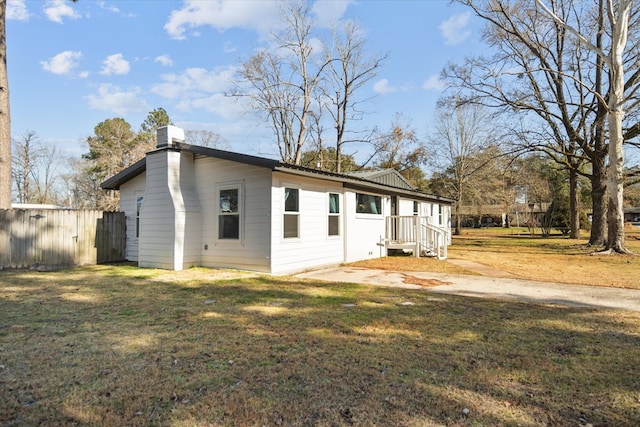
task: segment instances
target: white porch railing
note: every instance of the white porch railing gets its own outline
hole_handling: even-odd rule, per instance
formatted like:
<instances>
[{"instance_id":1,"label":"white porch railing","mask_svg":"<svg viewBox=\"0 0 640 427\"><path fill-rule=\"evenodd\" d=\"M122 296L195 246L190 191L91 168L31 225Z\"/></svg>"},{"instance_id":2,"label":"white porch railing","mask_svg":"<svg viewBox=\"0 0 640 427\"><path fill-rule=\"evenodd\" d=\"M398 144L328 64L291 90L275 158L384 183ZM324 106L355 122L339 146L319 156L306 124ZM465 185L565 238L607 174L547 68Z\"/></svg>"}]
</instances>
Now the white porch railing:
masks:
<instances>
[{"instance_id":1,"label":"white porch railing","mask_svg":"<svg viewBox=\"0 0 640 427\"><path fill-rule=\"evenodd\" d=\"M446 259L448 255L447 253L448 241L448 232L445 228L434 225L430 223L430 217L420 216L388 216L386 222L385 245L386 249L396 249L411 250L415 257L426 256L433 256L439 259Z\"/></svg>"}]
</instances>

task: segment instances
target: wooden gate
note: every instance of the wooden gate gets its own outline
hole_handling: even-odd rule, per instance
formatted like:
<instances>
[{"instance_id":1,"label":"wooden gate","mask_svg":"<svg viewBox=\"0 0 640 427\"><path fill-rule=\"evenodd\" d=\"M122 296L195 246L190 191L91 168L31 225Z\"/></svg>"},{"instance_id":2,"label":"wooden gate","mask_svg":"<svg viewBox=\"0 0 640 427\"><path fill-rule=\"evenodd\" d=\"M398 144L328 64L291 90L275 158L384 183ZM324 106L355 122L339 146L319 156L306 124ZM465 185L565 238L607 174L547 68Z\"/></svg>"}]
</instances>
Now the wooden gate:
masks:
<instances>
[{"instance_id":1,"label":"wooden gate","mask_svg":"<svg viewBox=\"0 0 640 427\"><path fill-rule=\"evenodd\" d=\"M16 209L14 210L0 210L0 269L17 268L53 269L81 265L121 261L125 259L125 215L121 212L104 212L96 210L82 210Z\"/></svg>"}]
</instances>

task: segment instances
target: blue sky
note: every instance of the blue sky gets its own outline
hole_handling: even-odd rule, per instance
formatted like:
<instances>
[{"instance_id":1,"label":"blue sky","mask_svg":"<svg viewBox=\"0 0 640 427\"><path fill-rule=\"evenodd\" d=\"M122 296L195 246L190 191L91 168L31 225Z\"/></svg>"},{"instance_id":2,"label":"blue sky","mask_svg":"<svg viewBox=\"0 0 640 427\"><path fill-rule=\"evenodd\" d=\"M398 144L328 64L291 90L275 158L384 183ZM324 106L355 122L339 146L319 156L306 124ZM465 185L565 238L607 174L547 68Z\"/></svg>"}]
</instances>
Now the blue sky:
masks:
<instances>
[{"instance_id":1,"label":"blue sky","mask_svg":"<svg viewBox=\"0 0 640 427\"><path fill-rule=\"evenodd\" d=\"M123 117L137 131L150 110L160 107L167 109L175 125L188 129L213 131L223 136L224 148L274 158L277 153L269 128L243 112L243 107L223 94L232 88L235 69L257 49L266 47L266 36L278 23L276 5L268 0L206 0L188 1L158 0L81 1L52 0L40 1L8 0L7 21L7 55L11 103L12 135L16 137L35 130L41 142L57 146L61 152L76 157L88 150L84 142L98 123L108 118ZM374 97L365 106L368 113L357 127L389 127L396 112L406 116L420 136L425 136L432 120L436 101L443 88L437 76L448 61L458 61L482 48L479 25L468 9L439 0L423 1L326 0L313 2L313 11L318 23L327 27L338 20L355 18L365 31L368 51L390 55L377 76L361 89L360 97Z\"/></svg>"}]
</instances>

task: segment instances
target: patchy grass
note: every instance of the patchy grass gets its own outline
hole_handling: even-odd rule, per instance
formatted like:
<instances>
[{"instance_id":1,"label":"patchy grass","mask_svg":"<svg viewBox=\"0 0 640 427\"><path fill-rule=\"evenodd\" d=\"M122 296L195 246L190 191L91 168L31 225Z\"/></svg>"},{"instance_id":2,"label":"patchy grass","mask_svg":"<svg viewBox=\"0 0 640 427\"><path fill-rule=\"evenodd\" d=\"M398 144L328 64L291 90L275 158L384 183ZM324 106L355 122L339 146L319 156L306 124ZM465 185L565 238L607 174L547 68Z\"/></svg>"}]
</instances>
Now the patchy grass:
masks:
<instances>
[{"instance_id":1,"label":"patchy grass","mask_svg":"<svg viewBox=\"0 0 640 427\"><path fill-rule=\"evenodd\" d=\"M579 240L569 239L560 235L544 238L539 235L530 236L525 230L496 228L498 229L464 230L462 236L455 236L450 251L450 257L474 261L529 279L576 284L640 289L640 257L636 255L594 255L598 248L588 247L588 234ZM640 233L630 229L627 233L627 247L636 254L640 252Z\"/></svg>"},{"instance_id":2,"label":"patchy grass","mask_svg":"<svg viewBox=\"0 0 640 427\"><path fill-rule=\"evenodd\" d=\"M451 263L444 262L433 258L416 258L410 255L397 255L361 261L347 264L350 266L386 270L409 271L427 271L436 273L451 274L469 274L473 275L477 273L457 266Z\"/></svg>"},{"instance_id":3,"label":"patchy grass","mask_svg":"<svg viewBox=\"0 0 640 427\"><path fill-rule=\"evenodd\" d=\"M290 278L249 277L221 280L214 270L194 269L183 272L163 272L126 266L103 266L48 273L0 273L0 425L158 425L162 426L275 425L377 425L381 426L488 425L603 425L634 426L640 424L640 376L633 374L640 363L640 313L546 306L435 295L422 291L298 281Z\"/></svg>"},{"instance_id":4,"label":"patchy grass","mask_svg":"<svg viewBox=\"0 0 640 427\"><path fill-rule=\"evenodd\" d=\"M640 255L594 255L598 248L588 247L588 234L577 240L569 239L561 235L553 235L544 239L540 234L530 235L526 229L483 228L485 229L463 229L462 235L453 237L453 241L449 249L449 258L473 261L526 279L574 284L640 289ZM392 256L355 263L349 265L371 268L404 271L427 271L452 274L476 274L450 263L428 258L396 257ZM640 228L635 227L626 230L627 247L636 254L640 254Z\"/></svg>"}]
</instances>

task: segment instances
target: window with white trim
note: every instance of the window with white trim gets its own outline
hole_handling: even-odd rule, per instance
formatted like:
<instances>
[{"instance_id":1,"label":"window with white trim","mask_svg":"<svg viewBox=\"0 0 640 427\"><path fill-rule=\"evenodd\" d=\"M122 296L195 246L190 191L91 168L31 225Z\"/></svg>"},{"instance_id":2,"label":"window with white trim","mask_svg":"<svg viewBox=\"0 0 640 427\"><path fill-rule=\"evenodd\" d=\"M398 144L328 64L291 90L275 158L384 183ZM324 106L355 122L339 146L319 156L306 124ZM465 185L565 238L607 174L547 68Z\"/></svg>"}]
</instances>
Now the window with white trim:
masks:
<instances>
[{"instance_id":1,"label":"window with white trim","mask_svg":"<svg viewBox=\"0 0 640 427\"><path fill-rule=\"evenodd\" d=\"M300 236L299 223L300 212L299 211L299 189L295 188L284 188L284 204L283 227L283 238L297 238Z\"/></svg>"},{"instance_id":2,"label":"window with white trim","mask_svg":"<svg viewBox=\"0 0 640 427\"><path fill-rule=\"evenodd\" d=\"M139 238L140 226L140 215L141 209L143 202L144 197L142 196L137 196L136 199L136 238Z\"/></svg>"},{"instance_id":3,"label":"window with white trim","mask_svg":"<svg viewBox=\"0 0 640 427\"><path fill-rule=\"evenodd\" d=\"M382 215L382 197L377 195L366 194L360 193L356 193L356 213L363 214L367 214Z\"/></svg>"},{"instance_id":4,"label":"window with white trim","mask_svg":"<svg viewBox=\"0 0 640 427\"><path fill-rule=\"evenodd\" d=\"M340 194L336 193L329 193L328 229L328 236L340 236Z\"/></svg>"},{"instance_id":5,"label":"window with white trim","mask_svg":"<svg viewBox=\"0 0 640 427\"><path fill-rule=\"evenodd\" d=\"M223 240L240 240L241 210L241 194L239 186L230 186L228 187L218 187L217 195L218 203L218 239Z\"/></svg>"}]
</instances>

